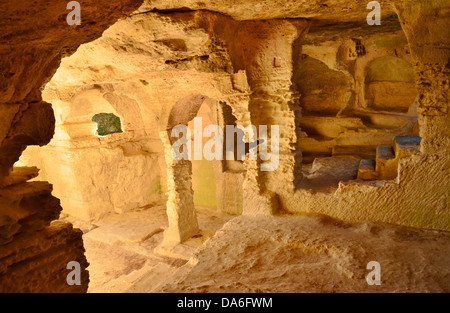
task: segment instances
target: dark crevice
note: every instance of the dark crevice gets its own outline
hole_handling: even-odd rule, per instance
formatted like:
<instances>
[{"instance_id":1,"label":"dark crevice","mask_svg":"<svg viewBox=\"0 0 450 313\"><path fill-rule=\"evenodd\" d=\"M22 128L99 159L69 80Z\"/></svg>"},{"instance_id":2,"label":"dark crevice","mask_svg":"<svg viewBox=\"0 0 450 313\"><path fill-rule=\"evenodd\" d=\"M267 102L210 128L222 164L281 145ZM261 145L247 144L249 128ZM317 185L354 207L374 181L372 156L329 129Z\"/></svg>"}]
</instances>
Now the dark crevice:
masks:
<instances>
[{"instance_id":1,"label":"dark crevice","mask_svg":"<svg viewBox=\"0 0 450 313\"><path fill-rule=\"evenodd\" d=\"M185 7L180 7L182 8L170 9L158 9L154 8L154 9L142 12L135 13L130 15L131 16L146 14L157 13L155 14L167 15L181 13L190 13L201 12L219 15L227 17L233 20L235 19L231 16L227 14L220 12L204 9L192 9Z\"/></svg>"},{"instance_id":2,"label":"dark crevice","mask_svg":"<svg viewBox=\"0 0 450 313\"><path fill-rule=\"evenodd\" d=\"M185 7L180 7L182 8L172 9L157 9L155 8L151 10L135 13L130 15L130 16L146 14L151 13L170 14L174 13L178 13L193 12L198 11L200 10L195 10Z\"/></svg>"},{"instance_id":3,"label":"dark crevice","mask_svg":"<svg viewBox=\"0 0 450 313\"><path fill-rule=\"evenodd\" d=\"M176 64L182 62L186 62L191 61L197 59L199 59L203 61L207 61L209 59L209 55L203 55L201 56L194 56L180 59L170 60L166 60L165 63L168 64Z\"/></svg>"}]
</instances>

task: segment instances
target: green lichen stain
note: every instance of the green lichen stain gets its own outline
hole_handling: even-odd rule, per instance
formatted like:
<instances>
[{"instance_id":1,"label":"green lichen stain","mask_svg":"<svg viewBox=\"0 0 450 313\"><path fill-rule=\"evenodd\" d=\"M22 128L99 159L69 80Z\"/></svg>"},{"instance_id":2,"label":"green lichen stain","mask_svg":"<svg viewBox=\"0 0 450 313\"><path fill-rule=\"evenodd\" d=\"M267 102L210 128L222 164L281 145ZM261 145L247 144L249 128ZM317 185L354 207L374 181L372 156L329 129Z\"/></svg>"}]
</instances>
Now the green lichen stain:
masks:
<instances>
[{"instance_id":1,"label":"green lichen stain","mask_svg":"<svg viewBox=\"0 0 450 313\"><path fill-rule=\"evenodd\" d=\"M160 179L156 179L158 180L153 184L152 188L152 192L158 194L163 194L164 192L162 188L161 182Z\"/></svg>"},{"instance_id":2,"label":"green lichen stain","mask_svg":"<svg viewBox=\"0 0 450 313\"><path fill-rule=\"evenodd\" d=\"M98 114L97 114L92 117L92 121L97 123L97 132L99 136L104 136L115 133L122 133L121 124L120 118L111 113L100 113Z\"/></svg>"},{"instance_id":3,"label":"green lichen stain","mask_svg":"<svg viewBox=\"0 0 450 313\"><path fill-rule=\"evenodd\" d=\"M194 204L199 205L213 207L217 207L216 192L216 188L214 170L212 162L205 160L200 161L192 161L193 169L192 181L192 185L194 192Z\"/></svg>"},{"instance_id":4,"label":"green lichen stain","mask_svg":"<svg viewBox=\"0 0 450 313\"><path fill-rule=\"evenodd\" d=\"M243 212L243 200L242 193L238 191L238 198L236 202L236 213L235 211L234 215L241 215Z\"/></svg>"}]
</instances>

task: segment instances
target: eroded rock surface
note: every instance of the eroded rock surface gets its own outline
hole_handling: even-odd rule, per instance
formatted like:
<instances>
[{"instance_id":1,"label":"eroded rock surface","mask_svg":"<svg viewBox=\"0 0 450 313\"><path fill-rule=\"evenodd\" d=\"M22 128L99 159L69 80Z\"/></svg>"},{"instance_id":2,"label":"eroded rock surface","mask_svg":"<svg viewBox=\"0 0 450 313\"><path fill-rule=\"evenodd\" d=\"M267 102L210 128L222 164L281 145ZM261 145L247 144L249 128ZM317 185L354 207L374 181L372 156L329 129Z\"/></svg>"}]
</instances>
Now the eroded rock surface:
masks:
<instances>
[{"instance_id":1,"label":"eroded rock surface","mask_svg":"<svg viewBox=\"0 0 450 313\"><path fill-rule=\"evenodd\" d=\"M160 292L284 292L288 293L309 292L449 292L450 286L448 265L450 254L449 234L445 232L423 230L379 223L368 223L347 224L324 216L306 216L266 218L250 217L238 217L225 224L223 228L199 250L189 262L177 271L167 283L155 291ZM365 269L370 261L377 261L381 267L381 285L369 286L365 280L371 270ZM235 240L238 233L240 240Z\"/></svg>"},{"instance_id":2,"label":"eroded rock surface","mask_svg":"<svg viewBox=\"0 0 450 313\"><path fill-rule=\"evenodd\" d=\"M79 288L69 289L62 279L67 259L80 260L87 278L81 235L68 224L49 224L59 216L61 202L65 212L88 221L98 220L112 213L128 213L147 208L168 197L169 230L165 239L184 241L198 232L195 205L205 205L235 214L258 215L310 212L321 213L350 222L373 221L450 231L449 195L450 175L449 45L449 5L439 0L379 1L382 7L382 26L367 26L367 1L307 1L281 0L224 2L180 0L166 1L82 1L82 25L70 27L66 22L66 3L43 0L33 2L8 0L0 3L0 223L1 286L7 291L86 291L88 279ZM216 125L278 125L280 130L279 165L275 171L261 172L264 160L174 162L171 156L170 121L181 121L191 127L195 115ZM287 251L293 259L322 260L341 266L328 274L336 280L333 286L318 282L320 288L302 281L295 288L322 291L348 290L367 291L359 279L365 254L346 245L349 250L323 250L320 246L304 246L302 237L278 218L259 221L286 232L287 243L278 243L258 229L242 245L257 244L256 256L269 247L275 250L269 257L278 261L277 251ZM378 232L387 245L396 240L394 226L368 233L361 224L351 226L345 238L361 231L383 260L394 260L418 270L417 281L395 268L386 274L386 291L448 291L448 286L431 270L419 270L424 265L448 274L442 263L418 242L430 241L434 234L422 231L413 236L420 248L407 250L405 241L399 242L400 256L391 255L375 244ZM123 132L99 137L92 117L102 112L119 116ZM421 136L420 143L409 149L398 149L398 136ZM240 231L239 220L252 225L256 220L241 218L229 224L216 240L227 242L227 230ZM208 249L203 249L191 273L209 262ZM205 290L187 273L185 290ZM321 222L311 220L312 229L340 233ZM447 252L448 236L438 233L435 244ZM321 258L323 251L343 257L335 263ZM266 265L252 265L250 255L242 268L264 270ZM416 263L403 262L408 255L416 257L428 254ZM319 248L319 255L310 256L311 249ZM222 281L225 290L237 287ZM55 188L44 182L28 182L32 179L51 182ZM264 287L244 287L245 290L257 290ZM178 102L181 109L170 115ZM35 284L25 283L25 274ZM165 290L178 290L170 284ZM236 260L225 261L233 267Z\"/></svg>"}]
</instances>

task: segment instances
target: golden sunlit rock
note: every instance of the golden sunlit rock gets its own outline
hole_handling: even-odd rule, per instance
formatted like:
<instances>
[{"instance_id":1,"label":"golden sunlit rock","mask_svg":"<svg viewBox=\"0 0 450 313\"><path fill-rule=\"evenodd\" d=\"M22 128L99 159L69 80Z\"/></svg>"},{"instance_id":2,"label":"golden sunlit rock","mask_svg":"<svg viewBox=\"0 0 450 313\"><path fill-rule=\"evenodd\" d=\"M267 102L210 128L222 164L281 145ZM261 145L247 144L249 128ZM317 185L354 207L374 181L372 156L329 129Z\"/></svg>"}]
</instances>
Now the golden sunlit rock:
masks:
<instances>
[{"instance_id":1,"label":"golden sunlit rock","mask_svg":"<svg viewBox=\"0 0 450 313\"><path fill-rule=\"evenodd\" d=\"M330 0L204 1L182 0L90 0L80 2L80 10L67 8L68 1L3 1L0 5L0 241L0 292L450 292L448 277L450 258L450 168L449 49L450 5L442 0L378 0L382 13L369 15L368 1ZM366 266L371 260L379 263L385 275L378 289L366 282Z\"/></svg>"}]
</instances>

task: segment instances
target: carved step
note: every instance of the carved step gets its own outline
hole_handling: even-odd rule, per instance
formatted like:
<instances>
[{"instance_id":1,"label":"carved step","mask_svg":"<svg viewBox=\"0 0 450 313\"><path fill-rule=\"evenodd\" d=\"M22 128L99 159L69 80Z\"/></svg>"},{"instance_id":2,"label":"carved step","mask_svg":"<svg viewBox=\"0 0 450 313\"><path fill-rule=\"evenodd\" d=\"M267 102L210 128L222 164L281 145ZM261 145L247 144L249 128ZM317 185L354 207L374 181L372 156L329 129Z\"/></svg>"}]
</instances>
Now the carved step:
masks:
<instances>
[{"instance_id":1,"label":"carved step","mask_svg":"<svg viewBox=\"0 0 450 313\"><path fill-rule=\"evenodd\" d=\"M375 170L375 166L376 164L375 160L369 159L364 159L360 162L359 166L357 179L366 180L373 180L377 179L377 174Z\"/></svg>"},{"instance_id":2,"label":"carved step","mask_svg":"<svg viewBox=\"0 0 450 313\"><path fill-rule=\"evenodd\" d=\"M359 156L365 159L375 158L375 156L376 146L364 145L363 146L359 145L337 145L332 147L332 154L333 156L338 155L350 155Z\"/></svg>"},{"instance_id":3,"label":"carved step","mask_svg":"<svg viewBox=\"0 0 450 313\"><path fill-rule=\"evenodd\" d=\"M376 171L378 175L378 179L383 180L388 180L396 178L398 173L398 161L395 157L394 149L390 146L378 146L376 154Z\"/></svg>"},{"instance_id":4,"label":"carved step","mask_svg":"<svg viewBox=\"0 0 450 313\"><path fill-rule=\"evenodd\" d=\"M384 160L394 159L395 157L394 151L393 151L392 147L387 145L382 145L384 146L379 146L377 147L376 156L377 159Z\"/></svg>"},{"instance_id":5,"label":"carved step","mask_svg":"<svg viewBox=\"0 0 450 313\"><path fill-rule=\"evenodd\" d=\"M420 144L422 140L422 138L418 136L397 136L394 140L394 149L396 158L398 159L410 156L416 154L420 153Z\"/></svg>"}]
</instances>

